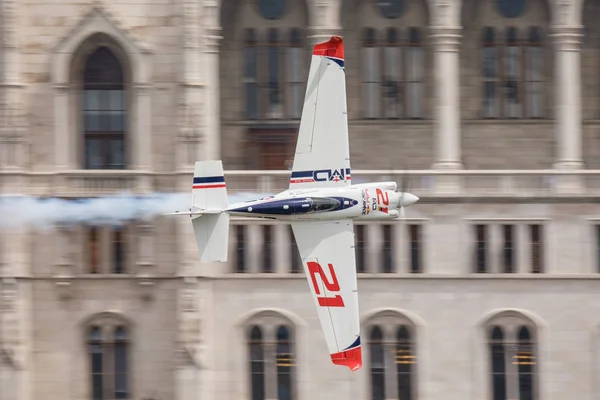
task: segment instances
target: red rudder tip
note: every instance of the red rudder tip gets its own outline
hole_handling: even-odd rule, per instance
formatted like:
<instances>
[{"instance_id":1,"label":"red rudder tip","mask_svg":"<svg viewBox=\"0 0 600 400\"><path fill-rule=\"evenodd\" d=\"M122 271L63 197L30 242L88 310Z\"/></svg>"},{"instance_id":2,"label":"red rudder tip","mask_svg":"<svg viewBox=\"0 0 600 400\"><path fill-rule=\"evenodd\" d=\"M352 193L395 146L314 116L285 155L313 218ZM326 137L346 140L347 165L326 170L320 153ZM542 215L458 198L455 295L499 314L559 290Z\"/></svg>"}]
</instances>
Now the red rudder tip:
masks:
<instances>
[{"instance_id":1,"label":"red rudder tip","mask_svg":"<svg viewBox=\"0 0 600 400\"><path fill-rule=\"evenodd\" d=\"M332 57L344 60L344 48L343 39L339 36L332 36L330 40L326 42L320 43L314 46L313 55L325 56Z\"/></svg>"},{"instance_id":2,"label":"red rudder tip","mask_svg":"<svg viewBox=\"0 0 600 400\"><path fill-rule=\"evenodd\" d=\"M362 356L362 351L360 345L359 347L338 353L331 354L331 359L334 364L348 367L351 371L356 371L361 368L363 363Z\"/></svg>"}]
</instances>

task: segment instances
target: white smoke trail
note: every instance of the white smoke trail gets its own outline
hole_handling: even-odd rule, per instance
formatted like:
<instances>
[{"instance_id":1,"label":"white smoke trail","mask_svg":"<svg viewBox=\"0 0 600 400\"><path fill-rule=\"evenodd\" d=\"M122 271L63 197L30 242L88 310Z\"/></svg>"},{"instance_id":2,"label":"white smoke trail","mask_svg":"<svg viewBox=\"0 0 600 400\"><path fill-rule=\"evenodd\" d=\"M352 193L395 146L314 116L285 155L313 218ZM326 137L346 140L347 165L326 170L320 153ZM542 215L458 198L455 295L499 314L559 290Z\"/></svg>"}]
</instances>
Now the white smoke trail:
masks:
<instances>
[{"instance_id":1,"label":"white smoke trail","mask_svg":"<svg viewBox=\"0 0 600 400\"><path fill-rule=\"evenodd\" d=\"M0 196L0 230L5 230L16 227L27 226L36 229L46 230L59 224L122 225L130 221L137 220L150 221L157 217L170 212L188 210L191 204L191 194L179 193L156 193L148 195L140 196L129 194L119 194L110 196L72 200L57 198L43 198L17 195L11 196ZM241 202L267 196L261 193L240 193L229 196L229 203Z\"/></svg>"}]
</instances>

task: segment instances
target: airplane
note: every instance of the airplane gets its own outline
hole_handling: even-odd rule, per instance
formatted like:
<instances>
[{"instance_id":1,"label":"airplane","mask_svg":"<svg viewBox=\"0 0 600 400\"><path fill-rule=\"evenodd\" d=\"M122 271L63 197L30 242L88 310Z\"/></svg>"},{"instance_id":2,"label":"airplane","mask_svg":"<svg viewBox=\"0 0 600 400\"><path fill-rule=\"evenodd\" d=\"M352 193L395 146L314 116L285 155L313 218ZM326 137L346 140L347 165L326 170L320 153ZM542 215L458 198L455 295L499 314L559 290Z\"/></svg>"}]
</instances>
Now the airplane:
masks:
<instances>
[{"instance_id":1,"label":"airplane","mask_svg":"<svg viewBox=\"0 0 600 400\"><path fill-rule=\"evenodd\" d=\"M344 44L341 37L333 36L329 41L314 45L291 175L288 189L273 196L229 205L222 163L219 159L195 162L192 191L192 205L189 211L169 213L191 217L201 262L227 262L229 226L229 216L264 218L288 221L292 227L331 360L334 364L348 367L354 372L362 367L362 357L353 222L368 220L391 220L399 218L398 207L403 217L404 208L417 202L420 198L404 191L397 192L397 182L351 183L345 75Z\"/></svg>"}]
</instances>

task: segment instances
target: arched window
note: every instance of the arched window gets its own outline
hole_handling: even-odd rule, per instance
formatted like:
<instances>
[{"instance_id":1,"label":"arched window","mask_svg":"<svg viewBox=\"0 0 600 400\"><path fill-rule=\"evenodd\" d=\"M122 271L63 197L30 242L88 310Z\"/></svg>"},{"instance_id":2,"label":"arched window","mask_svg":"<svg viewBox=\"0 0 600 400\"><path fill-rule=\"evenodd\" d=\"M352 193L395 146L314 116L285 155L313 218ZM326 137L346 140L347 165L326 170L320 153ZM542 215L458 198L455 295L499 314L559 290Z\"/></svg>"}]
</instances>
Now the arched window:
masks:
<instances>
[{"instance_id":1,"label":"arched window","mask_svg":"<svg viewBox=\"0 0 600 400\"><path fill-rule=\"evenodd\" d=\"M84 164L86 169L122 169L126 168L125 134L127 127L126 97L123 67L113 52L108 47L99 47L90 55L85 64L84 72L83 97L83 120L85 159Z\"/></svg>"},{"instance_id":2,"label":"arched window","mask_svg":"<svg viewBox=\"0 0 600 400\"><path fill-rule=\"evenodd\" d=\"M480 54L482 66L482 95L481 114L483 118L502 118L506 119L529 118L544 118L543 99L548 86L544 84L545 79L543 43L543 27L551 25L548 10L548 2L544 0L495 0L488 2L472 2L478 6L475 16L469 17L483 22Z\"/></svg>"},{"instance_id":3,"label":"arched window","mask_svg":"<svg viewBox=\"0 0 600 400\"><path fill-rule=\"evenodd\" d=\"M288 83L288 93L287 112L291 119L300 119L303 106L304 90L304 79L302 66L305 62L303 55L303 49L304 45L301 35L300 29L296 28L292 28L290 32L290 45L288 49L288 58L287 58L289 65L287 77Z\"/></svg>"},{"instance_id":4,"label":"arched window","mask_svg":"<svg viewBox=\"0 0 600 400\"><path fill-rule=\"evenodd\" d=\"M535 381L536 352L536 348L532 333L534 330L530 327L519 323L498 321L498 323L491 326L488 330L489 363L491 375L490 379L491 391L491 400L507 400L511 399L528 400L538 400Z\"/></svg>"},{"instance_id":5,"label":"arched window","mask_svg":"<svg viewBox=\"0 0 600 400\"><path fill-rule=\"evenodd\" d=\"M371 329L369 346L370 354L371 384L372 392L372 400L385 400L385 352L382 332L380 326L375 326Z\"/></svg>"},{"instance_id":6,"label":"arched window","mask_svg":"<svg viewBox=\"0 0 600 400\"><path fill-rule=\"evenodd\" d=\"M272 170L289 169L293 161L299 122L303 106L310 60L312 45L305 40L310 25L308 21L308 2L304 0L299 1L281 0L222 0L221 19L223 30L223 40L220 53L221 63L221 92L224 103L221 125L223 132L235 132L235 141L245 145L231 147L224 156L251 169ZM244 67L241 74L237 63L230 60L239 60ZM278 123L272 124L275 119Z\"/></svg>"},{"instance_id":7,"label":"arched window","mask_svg":"<svg viewBox=\"0 0 600 400\"><path fill-rule=\"evenodd\" d=\"M369 352L371 383L371 400L384 400L390 398L394 398L410 400L415 399L417 395L414 386L415 372L414 365L416 361L414 342L412 336L412 326L405 324L384 324L372 326L369 332Z\"/></svg>"},{"instance_id":8,"label":"arched window","mask_svg":"<svg viewBox=\"0 0 600 400\"><path fill-rule=\"evenodd\" d=\"M506 28L506 40L504 64L504 78L505 104L506 116L509 118L516 118L520 116L522 105L522 95L520 92L522 78L521 69L521 57L517 29L513 27Z\"/></svg>"},{"instance_id":9,"label":"arched window","mask_svg":"<svg viewBox=\"0 0 600 400\"><path fill-rule=\"evenodd\" d=\"M250 400L264 400L268 399L287 400L293 400L297 399L295 384L295 350L293 329L288 324L282 323L282 319L271 315L263 318L257 318L257 324L253 325L248 332L248 337L250 369Z\"/></svg>"},{"instance_id":10,"label":"arched window","mask_svg":"<svg viewBox=\"0 0 600 400\"><path fill-rule=\"evenodd\" d=\"M543 114L543 71L542 67L543 63L543 54L540 29L537 27L530 27L528 37L527 62L528 66L526 80L527 78L528 110L530 118L541 118Z\"/></svg>"},{"instance_id":11,"label":"arched window","mask_svg":"<svg viewBox=\"0 0 600 400\"><path fill-rule=\"evenodd\" d=\"M252 28L246 29L244 55L244 74L245 96L245 107L246 119L251 120L258 118L259 99L258 80L258 51L256 34L256 30Z\"/></svg>"},{"instance_id":12,"label":"arched window","mask_svg":"<svg viewBox=\"0 0 600 400\"><path fill-rule=\"evenodd\" d=\"M90 328L88 334L88 351L90 363L91 383L91 396L92 400L100 400L129 399L131 395L129 391L129 351L127 329L121 325L116 325L108 323L95 325Z\"/></svg>"},{"instance_id":13,"label":"arched window","mask_svg":"<svg viewBox=\"0 0 600 400\"><path fill-rule=\"evenodd\" d=\"M422 105L424 94L424 76L423 71L425 68L425 64L423 46L421 39L421 34L419 29L414 27L409 29L408 33L407 60L407 73L406 77L407 85L406 102L407 106L406 117L413 119L422 118L423 114L422 109Z\"/></svg>"},{"instance_id":14,"label":"arched window","mask_svg":"<svg viewBox=\"0 0 600 400\"><path fill-rule=\"evenodd\" d=\"M401 93L402 88L401 79L402 54L399 39L398 29L389 27L386 31L386 38L384 50L383 76L384 104L384 116L390 118L397 118L401 116L401 108L403 105Z\"/></svg>"},{"instance_id":15,"label":"arched window","mask_svg":"<svg viewBox=\"0 0 600 400\"><path fill-rule=\"evenodd\" d=\"M483 109L484 117L489 118L497 117L496 78L497 80L497 57L494 34L494 28L488 27L484 29L483 40L483 84L484 88L483 99Z\"/></svg>"},{"instance_id":16,"label":"arched window","mask_svg":"<svg viewBox=\"0 0 600 400\"><path fill-rule=\"evenodd\" d=\"M294 360L290 335L288 328L285 326L280 326L277 330L276 356L277 374L277 392L279 400L292 400L292 369L294 365Z\"/></svg>"},{"instance_id":17,"label":"arched window","mask_svg":"<svg viewBox=\"0 0 600 400\"><path fill-rule=\"evenodd\" d=\"M290 4L286 8L287 2L261 2L257 10L262 18L269 20L269 26L278 21L277 26L267 28L263 25L243 28L244 54L244 69L243 78L245 94L245 104L244 119L249 120L286 119L291 120L300 119L303 105L306 78L308 70L304 56L305 50L304 33L300 27L289 27L285 25L296 23L291 21L286 22L285 18L298 14L289 8L296 8L297 4Z\"/></svg>"},{"instance_id":18,"label":"arched window","mask_svg":"<svg viewBox=\"0 0 600 400\"><path fill-rule=\"evenodd\" d=\"M265 359L263 339L261 328L258 326L254 326L250 331L249 344L249 348L251 379L250 378L251 386L251 400L265 400Z\"/></svg>"},{"instance_id":19,"label":"arched window","mask_svg":"<svg viewBox=\"0 0 600 400\"><path fill-rule=\"evenodd\" d=\"M412 376L413 370L412 366L415 362L414 349L411 340L409 329L405 326L401 326L397 328L396 351L397 378L398 384L398 399L413 399L412 390Z\"/></svg>"},{"instance_id":20,"label":"arched window","mask_svg":"<svg viewBox=\"0 0 600 400\"><path fill-rule=\"evenodd\" d=\"M366 119L420 119L424 117L425 75L426 67L425 50L422 30L428 23L427 5L425 1L390 0L386 1L372 0L361 1L358 11L351 11L360 13L362 50L361 67L362 87L361 91L362 103L362 117Z\"/></svg>"},{"instance_id":21,"label":"arched window","mask_svg":"<svg viewBox=\"0 0 600 400\"><path fill-rule=\"evenodd\" d=\"M364 117L370 119L380 118L380 105L381 101L380 92L381 79L379 54L378 52L376 32L374 28L368 28L363 29L362 69L363 83L363 107Z\"/></svg>"}]
</instances>

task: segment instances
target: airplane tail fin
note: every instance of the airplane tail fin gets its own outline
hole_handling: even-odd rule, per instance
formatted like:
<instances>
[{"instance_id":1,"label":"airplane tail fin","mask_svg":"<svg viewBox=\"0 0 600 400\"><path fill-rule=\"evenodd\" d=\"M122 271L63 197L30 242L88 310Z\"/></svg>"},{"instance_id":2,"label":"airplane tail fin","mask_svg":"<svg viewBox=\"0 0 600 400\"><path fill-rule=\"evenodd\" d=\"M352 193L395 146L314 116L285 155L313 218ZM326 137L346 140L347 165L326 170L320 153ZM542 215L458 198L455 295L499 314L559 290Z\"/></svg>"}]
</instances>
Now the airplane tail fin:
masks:
<instances>
[{"instance_id":1,"label":"airplane tail fin","mask_svg":"<svg viewBox=\"0 0 600 400\"><path fill-rule=\"evenodd\" d=\"M209 161L200 161L195 163L192 191L192 208L204 211L204 215L191 219L199 253L202 262L227 262L229 227L229 215L222 211L227 208L228 200L223 168L221 160L213 160Z\"/></svg>"},{"instance_id":2,"label":"airplane tail fin","mask_svg":"<svg viewBox=\"0 0 600 400\"><path fill-rule=\"evenodd\" d=\"M195 162L192 190L192 203L189 212L174 212L166 215L186 215L190 216L201 262L227 262L229 235L229 214L224 212L228 205L228 200L223 168L221 160L211 161Z\"/></svg>"}]
</instances>

